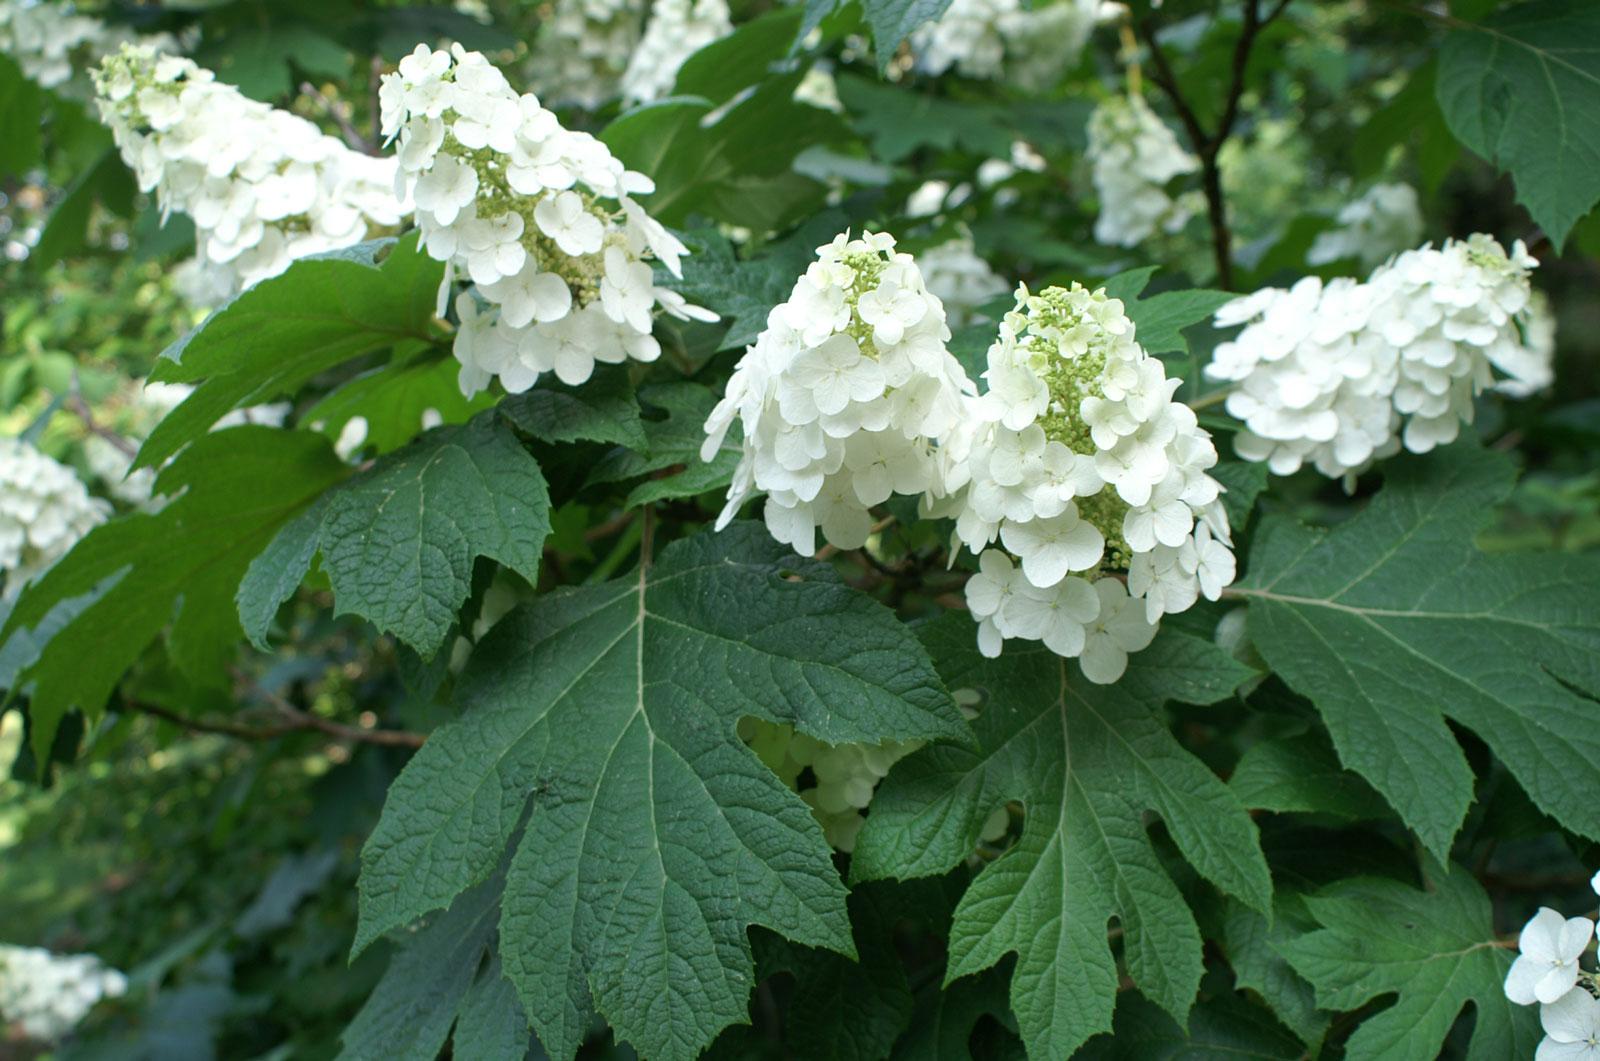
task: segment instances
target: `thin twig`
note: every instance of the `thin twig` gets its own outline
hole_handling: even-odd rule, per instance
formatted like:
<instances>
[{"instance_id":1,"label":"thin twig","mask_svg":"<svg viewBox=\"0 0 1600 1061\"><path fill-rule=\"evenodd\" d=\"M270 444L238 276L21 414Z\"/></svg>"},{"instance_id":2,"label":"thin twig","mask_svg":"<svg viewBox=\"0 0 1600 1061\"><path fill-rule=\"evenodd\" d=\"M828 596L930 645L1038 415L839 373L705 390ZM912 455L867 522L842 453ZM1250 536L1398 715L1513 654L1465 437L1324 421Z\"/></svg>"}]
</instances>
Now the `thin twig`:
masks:
<instances>
[{"instance_id":1,"label":"thin twig","mask_svg":"<svg viewBox=\"0 0 1600 1061\"><path fill-rule=\"evenodd\" d=\"M1262 30L1284 12L1291 0L1281 0L1263 17L1257 0L1245 0L1240 35L1234 50L1229 85L1216 129L1208 133L1181 89L1170 61L1157 38L1158 29L1151 20L1145 19L1139 27L1150 51L1153 68L1150 78L1170 100L1202 168L1202 181L1211 231L1218 286L1226 290L1233 289L1232 236L1223 192L1219 160L1221 150L1234 130L1246 82L1250 53Z\"/></svg>"},{"instance_id":2,"label":"thin twig","mask_svg":"<svg viewBox=\"0 0 1600 1061\"><path fill-rule=\"evenodd\" d=\"M639 510L631 509L622 512L608 520L587 529L583 536L585 541L591 543L604 539L623 529L635 519Z\"/></svg>"},{"instance_id":3,"label":"thin twig","mask_svg":"<svg viewBox=\"0 0 1600 1061\"><path fill-rule=\"evenodd\" d=\"M74 413L84 427L89 433L106 441L125 456L132 458L136 456L138 448L135 444L121 435L99 423L74 383L73 389L66 399L66 407Z\"/></svg>"},{"instance_id":4,"label":"thin twig","mask_svg":"<svg viewBox=\"0 0 1600 1061\"><path fill-rule=\"evenodd\" d=\"M1225 387L1207 393L1187 402L1191 410L1198 412L1224 402L1233 392L1235 388L1231 387Z\"/></svg>"},{"instance_id":5,"label":"thin twig","mask_svg":"<svg viewBox=\"0 0 1600 1061\"><path fill-rule=\"evenodd\" d=\"M386 746L421 747L427 735L401 730L364 729L336 723L302 711L284 703L272 705L285 721L276 725L254 725L188 717L170 709L154 704L125 700L120 704L123 710L159 718L192 732L222 735L250 741L264 741L313 730L341 740Z\"/></svg>"},{"instance_id":6,"label":"thin twig","mask_svg":"<svg viewBox=\"0 0 1600 1061\"><path fill-rule=\"evenodd\" d=\"M642 508L642 523L639 549L640 553L641 582L653 559L652 551L655 528L655 515L651 506L647 504Z\"/></svg>"},{"instance_id":7,"label":"thin twig","mask_svg":"<svg viewBox=\"0 0 1600 1061\"><path fill-rule=\"evenodd\" d=\"M354 126L344 108L340 106L339 101L329 98L309 82L302 82L300 89L303 94L314 97L339 129L343 138L348 146L369 155L378 156L382 153L375 143L363 136Z\"/></svg>"}]
</instances>

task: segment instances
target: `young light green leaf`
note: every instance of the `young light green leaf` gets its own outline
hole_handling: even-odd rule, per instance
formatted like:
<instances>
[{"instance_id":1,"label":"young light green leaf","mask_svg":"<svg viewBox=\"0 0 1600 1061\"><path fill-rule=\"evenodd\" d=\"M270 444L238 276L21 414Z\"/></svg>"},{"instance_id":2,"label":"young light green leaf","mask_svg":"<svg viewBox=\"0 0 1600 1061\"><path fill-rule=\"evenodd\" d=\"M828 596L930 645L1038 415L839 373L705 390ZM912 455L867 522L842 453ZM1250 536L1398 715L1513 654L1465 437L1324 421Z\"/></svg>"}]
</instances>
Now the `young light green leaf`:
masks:
<instances>
[{"instance_id":1,"label":"young light green leaf","mask_svg":"<svg viewBox=\"0 0 1600 1061\"><path fill-rule=\"evenodd\" d=\"M1467 870L1454 865L1424 892L1390 879L1354 878L1336 883L1307 898L1309 911L1322 928L1278 947L1294 968L1314 985L1318 1004L1329 1011L1352 1011L1384 996L1395 996L1393 1005L1364 1020L1347 1042L1345 1056L1354 1061L1433 1061L1462 1008L1471 1001L1475 1015L1468 1058L1486 1061L1531 1057L1541 1037L1536 1011L1510 1003L1502 987L1513 956L1496 942L1489 899Z\"/></svg>"},{"instance_id":2,"label":"young light green leaf","mask_svg":"<svg viewBox=\"0 0 1600 1061\"><path fill-rule=\"evenodd\" d=\"M330 438L337 439L346 423L358 415L366 421L367 429L363 445L381 454L391 452L414 439L434 415L438 424L458 424L494 404L494 395L486 390L468 399L461 394L457 380L460 364L447 354L432 358L421 358L404 364L390 365L361 374L331 392L300 417L301 423L314 425Z\"/></svg>"},{"instance_id":3,"label":"young light green leaf","mask_svg":"<svg viewBox=\"0 0 1600 1061\"><path fill-rule=\"evenodd\" d=\"M0 635L3 644L18 630L37 628L60 603L91 594L99 595L69 619L23 670L18 684L34 683L30 705L36 747L46 750L59 719L74 706L97 718L119 679L163 628L169 627L168 649L177 667L193 681L214 685L226 677L226 661L241 633L232 599L247 566L282 527L348 471L333 455L325 439L313 434L246 426L205 436L159 475L156 492L176 498L155 514L130 513L93 529L65 558L24 591Z\"/></svg>"},{"instance_id":4,"label":"young light green leaf","mask_svg":"<svg viewBox=\"0 0 1600 1061\"><path fill-rule=\"evenodd\" d=\"M1450 129L1471 149L1514 177L1518 197L1558 249L1577 221L1600 200L1600 44L1600 7L1588 0L1537 0L1497 13L1482 24L1455 21L1440 50L1436 92Z\"/></svg>"},{"instance_id":5,"label":"young light green leaf","mask_svg":"<svg viewBox=\"0 0 1600 1061\"><path fill-rule=\"evenodd\" d=\"M967 728L916 640L882 605L840 583L827 565L795 558L753 523L678 541L631 578L547 595L499 622L476 651L458 686L462 718L436 731L398 778L363 856L358 947L449 900L493 870L529 802L534 808L512 862L503 903L501 956L547 1050L570 1058L596 1010L646 1057L690 1059L728 1024L744 1019L754 974L746 927L757 923L804 944L853 952L842 887L811 812L736 737L736 723L744 714L782 721L827 742L968 738Z\"/></svg>"},{"instance_id":6,"label":"young light green leaf","mask_svg":"<svg viewBox=\"0 0 1600 1061\"><path fill-rule=\"evenodd\" d=\"M639 406L625 370L620 368L601 368L591 380L579 387L570 387L550 379L522 394L509 397L499 405L502 414L521 431L545 442L558 443L586 440L611 443L637 450L646 449L649 441L641 424Z\"/></svg>"},{"instance_id":7,"label":"young light green leaf","mask_svg":"<svg viewBox=\"0 0 1600 1061\"><path fill-rule=\"evenodd\" d=\"M1082 679L1075 666L1041 647L1011 651L995 661L979 656L970 619L952 614L920 630L948 685L986 694L976 727L981 751L949 746L928 748L899 763L879 790L854 852L852 872L859 879L926 875L957 864L975 848L987 815L1008 800L1021 800L1027 811L1020 842L981 871L956 908L946 982L987 969L1012 951L1018 955L1010 997L1025 1041L1033 1056L1066 1057L1092 1035L1109 1029L1118 978L1105 930L1112 916L1123 926L1127 970L1143 991L1181 1021L1195 998L1202 971L1200 934L1192 914L1160 862L1146 832L1146 811L1158 813L1181 852L1207 880L1261 910L1270 904L1271 883L1254 824L1220 779L1177 743L1153 709L1118 687L1095 686Z\"/></svg>"},{"instance_id":8,"label":"young light green leaf","mask_svg":"<svg viewBox=\"0 0 1600 1061\"><path fill-rule=\"evenodd\" d=\"M150 377L159 381L197 384L193 393L159 423L140 449L135 466L154 467L203 434L230 410L277 399L294 391L315 376L346 361L403 343L432 342L433 310L443 266L417 249L414 233L397 240L380 240L294 262L283 274L260 282L219 308L197 328L165 351Z\"/></svg>"},{"instance_id":9,"label":"young light green leaf","mask_svg":"<svg viewBox=\"0 0 1600 1061\"><path fill-rule=\"evenodd\" d=\"M1250 601L1249 629L1257 649L1285 682L1316 703L1343 763L1370 781L1435 854L1446 853L1472 798L1473 774L1445 720L1449 718L1479 733L1543 810L1579 834L1600 838L1600 805L1590 797L1600 786L1600 738L1592 695L1600 692L1600 625L1592 604L1600 595L1600 563L1585 557L1484 555L1473 545L1473 533L1513 486L1510 460L1465 443L1390 465L1385 487L1363 513L1327 533L1277 518L1264 521L1254 541L1248 577L1232 592Z\"/></svg>"},{"instance_id":10,"label":"young light green leaf","mask_svg":"<svg viewBox=\"0 0 1600 1061\"><path fill-rule=\"evenodd\" d=\"M332 584L336 612L357 614L431 658L443 642L470 590L474 559L488 556L535 582L549 523L549 497L541 469L493 410L459 427L435 429L332 491L285 530L251 566L238 590L238 613L252 641L264 648L267 630L280 604L293 593L317 553Z\"/></svg>"}]
</instances>

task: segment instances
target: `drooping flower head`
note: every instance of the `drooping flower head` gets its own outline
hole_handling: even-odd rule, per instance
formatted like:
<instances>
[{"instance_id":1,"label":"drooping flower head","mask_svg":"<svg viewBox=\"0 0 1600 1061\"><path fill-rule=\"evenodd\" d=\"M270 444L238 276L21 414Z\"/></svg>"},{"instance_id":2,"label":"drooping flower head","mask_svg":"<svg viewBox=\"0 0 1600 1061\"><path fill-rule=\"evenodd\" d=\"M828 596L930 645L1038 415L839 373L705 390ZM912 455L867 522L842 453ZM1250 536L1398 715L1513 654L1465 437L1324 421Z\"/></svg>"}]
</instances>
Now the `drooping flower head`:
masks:
<instances>
[{"instance_id":1,"label":"drooping flower head","mask_svg":"<svg viewBox=\"0 0 1600 1061\"><path fill-rule=\"evenodd\" d=\"M1176 233L1192 218L1198 205L1194 194L1188 193L1173 197L1166 186L1177 177L1198 171L1200 161L1180 145L1175 136L1139 95L1111 97L1100 104L1091 115L1088 126L1088 156L1100 207L1094 230L1095 239L1103 244L1133 247L1158 232Z\"/></svg>"},{"instance_id":2,"label":"drooping flower head","mask_svg":"<svg viewBox=\"0 0 1600 1061\"><path fill-rule=\"evenodd\" d=\"M1028 91L1042 91L1052 86L1066 70L1075 65L1090 34L1105 5L1103 0L1061 0L1025 5L1018 0L953 0L938 18L917 27L910 39L918 70L937 76L953 68L964 77L987 79L1006 78Z\"/></svg>"},{"instance_id":3,"label":"drooping flower head","mask_svg":"<svg viewBox=\"0 0 1600 1061\"><path fill-rule=\"evenodd\" d=\"M376 229L395 226L409 210L393 193L395 163L353 151L303 118L250 99L185 58L161 54L151 47L126 45L94 71L101 113L142 191L154 191L164 213L183 212L195 221L198 257L220 276L219 287L234 291L282 271L296 258L361 242Z\"/></svg>"},{"instance_id":4,"label":"drooping flower head","mask_svg":"<svg viewBox=\"0 0 1600 1061\"><path fill-rule=\"evenodd\" d=\"M567 129L530 94L518 94L483 55L454 46L448 53L420 46L383 80L380 97L385 134L396 139L402 190L414 197L422 247L448 267L441 291L441 311L460 274L474 285L454 299L460 322L454 345L463 393L474 394L496 377L510 393L525 391L546 371L573 385L589 379L597 361L654 360L661 350L651 331L657 309L685 318L717 319L654 283L651 261L660 261L677 276L686 247L631 198L654 189L650 179L626 169L597 138Z\"/></svg>"},{"instance_id":5,"label":"drooping flower head","mask_svg":"<svg viewBox=\"0 0 1600 1061\"><path fill-rule=\"evenodd\" d=\"M848 744L830 745L795 731L792 726L747 716L738 723L739 735L774 773L810 806L829 844L837 850L850 853L865 822L863 812L868 808L877 786L895 763L923 746L921 741L886 741L878 745ZM803 774L808 784L802 787Z\"/></svg>"},{"instance_id":6,"label":"drooping flower head","mask_svg":"<svg viewBox=\"0 0 1600 1061\"><path fill-rule=\"evenodd\" d=\"M956 427L962 412L961 398L972 386L944 344L950 335L940 301L928 292L913 256L894 250L895 240L887 234L864 233L854 240L843 234L818 250L818 258L798 280L788 300L771 310L765 330L743 356L722 399L709 418L703 456L710 460L736 418L743 427L743 452L719 526L725 525L750 494L766 492L765 519L774 537L808 556L814 552L816 529L839 548L860 548L870 533L869 509L896 494L917 496L938 488L942 480L937 444Z\"/></svg>"},{"instance_id":7,"label":"drooping flower head","mask_svg":"<svg viewBox=\"0 0 1600 1061\"><path fill-rule=\"evenodd\" d=\"M1422 237L1423 223L1416 191L1409 184L1379 183L1372 186L1362 195L1341 207L1336 216L1337 226L1318 234L1307 254L1308 264L1322 265L1348 258L1359 259L1368 269L1413 245Z\"/></svg>"},{"instance_id":8,"label":"drooping flower head","mask_svg":"<svg viewBox=\"0 0 1600 1061\"><path fill-rule=\"evenodd\" d=\"M987 262L977 254L971 236L960 236L923 251L918 258L928 289L940 299L946 310L951 328L958 329L977 320L977 310L985 304L1010 292L1009 284L993 270Z\"/></svg>"},{"instance_id":9,"label":"drooping flower head","mask_svg":"<svg viewBox=\"0 0 1600 1061\"><path fill-rule=\"evenodd\" d=\"M1218 345L1205 371L1208 378L1236 383L1226 409L1246 425L1234 440L1237 453L1247 460L1266 461L1274 473L1289 474L1308 462L1329 477L1347 479L1402 447L1419 454L1456 439L1462 422L1472 422L1474 395L1495 384L1520 395L1550 383L1553 341L1549 319L1537 316L1528 276L1537 264L1518 242L1509 254L1488 235L1405 252L1375 271L1368 281L1303 279L1290 290L1265 289L1219 308L1216 326L1246 325L1236 337Z\"/></svg>"},{"instance_id":10,"label":"drooping flower head","mask_svg":"<svg viewBox=\"0 0 1600 1061\"><path fill-rule=\"evenodd\" d=\"M1148 645L1161 614L1185 610L1202 594L1214 600L1235 575L1219 484L1206 473L1218 460L1213 444L1188 407L1171 399L1180 381L1167 378L1162 363L1142 350L1120 301L1076 285L1031 293L1023 286L988 355L987 392L972 403L967 432L951 442L947 501L931 508L934 513L956 515L956 537L979 556L980 573L967 583L968 604L980 624L980 648L996 656L1006 638L1040 640L1061 656L1078 657L1091 680L1113 682L1125 667L1127 653Z\"/></svg>"}]
</instances>

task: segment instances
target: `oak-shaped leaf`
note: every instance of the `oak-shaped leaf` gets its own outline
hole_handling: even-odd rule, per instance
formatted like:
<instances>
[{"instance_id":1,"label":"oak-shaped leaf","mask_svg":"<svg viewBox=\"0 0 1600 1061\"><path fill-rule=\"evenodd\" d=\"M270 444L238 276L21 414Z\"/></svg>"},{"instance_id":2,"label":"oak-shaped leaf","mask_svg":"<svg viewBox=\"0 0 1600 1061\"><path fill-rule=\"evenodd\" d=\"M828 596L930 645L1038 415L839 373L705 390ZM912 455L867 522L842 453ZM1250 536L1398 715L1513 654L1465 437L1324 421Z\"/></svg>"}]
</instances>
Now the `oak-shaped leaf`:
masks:
<instances>
[{"instance_id":1,"label":"oak-shaped leaf","mask_svg":"<svg viewBox=\"0 0 1600 1061\"><path fill-rule=\"evenodd\" d=\"M974 726L981 747L932 746L900 762L877 793L854 852L852 871L857 878L906 877L936 873L965 859L977 846L985 818L1006 800L1020 800L1026 812L1020 840L980 872L955 909L946 982L987 969L1015 951L1010 1001L1031 1056L1067 1057L1090 1036L1110 1029L1119 976L1106 931L1111 918L1120 921L1126 969L1142 992L1182 1022L1196 995L1202 974L1201 936L1193 914L1159 858L1148 833L1147 811L1158 814L1178 849L1204 878L1259 910L1269 907L1271 884L1255 826L1235 796L1202 762L1178 744L1153 704L1115 686L1096 686L1083 679L1076 666L1041 647L1010 650L994 661L979 655L970 618L950 614L920 630L949 687L977 690L984 702Z\"/></svg>"},{"instance_id":2,"label":"oak-shaped leaf","mask_svg":"<svg viewBox=\"0 0 1600 1061\"><path fill-rule=\"evenodd\" d=\"M1600 561L1582 556L1484 554L1472 540L1492 509L1508 495L1515 477L1508 457L1462 442L1422 458L1401 459L1387 466L1385 486L1363 512L1328 532L1278 517L1264 519L1253 541L1247 576L1233 592L1250 602L1248 626L1253 642L1273 671L1320 710L1342 763L1369 781L1438 857L1446 853L1473 797L1474 775L1446 720L1453 720L1480 735L1541 809L1580 835L1600 839L1600 729L1594 724L1600 680Z\"/></svg>"},{"instance_id":3,"label":"oak-shaped leaf","mask_svg":"<svg viewBox=\"0 0 1600 1061\"><path fill-rule=\"evenodd\" d=\"M916 638L886 608L840 582L827 565L794 557L752 523L676 541L628 578L544 595L500 621L478 647L456 688L462 717L434 732L396 781L364 854L357 947L442 905L492 872L526 812L527 822L508 869L501 922L500 957L548 1051L571 1058L596 1011L644 1056L662 1061L692 1058L728 1024L743 1020L755 975L747 926L761 925L797 942L854 954L843 886L811 811L737 738L736 723L747 715L783 722L826 742L970 738L970 733Z\"/></svg>"},{"instance_id":4,"label":"oak-shaped leaf","mask_svg":"<svg viewBox=\"0 0 1600 1061\"><path fill-rule=\"evenodd\" d=\"M1587 0L1537 0L1497 12L1482 24L1455 20L1440 50L1436 92L1448 126L1468 147L1512 175L1518 197L1558 249L1574 226L1600 199L1600 7Z\"/></svg>"},{"instance_id":5,"label":"oak-shaped leaf","mask_svg":"<svg viewBox=\"0 0 1600 1061\"><path fill-rule=\"evenodd\" d=\"M1317 1005L1329 1011L1352 1011L1385 996L1394 996L1394 1004L1363 1020L1344 1046L1349 1061L1430 1061L1437 1056L1448 1032L1468 1001L1476 1011L1468 1059L1485 1061L1532 1056L1541 1037L1536 1011L1510 1003L1502 987L1513 956L1495 940L1490 900L1468 871L1453 865L1447 873L1436 873L1426 892L1391 879L1363 877L1339 881L1306 898L1307 907L1321 928L1278 946L1291 965L1315 987Z\"/></svg>"},{"instance_id":6,"label":"oak-shaped leaf","mask_svg":"<svg viewBox=\"0 0 1600 1061\"><path fill-rule=\"evenodd\" d=\"M294 593L317 554L332 585L336 611L364 616L382 631L394 634L429 659L438 651L469 594L475 558L488 556L534 582L550 525L548 491L539 465L492 409L464 425L433 430L330 491L280 533L250 567L238 590L239 614L253 642L265 649L267 631L280 604Z\"/></svg>"}]
</instances>

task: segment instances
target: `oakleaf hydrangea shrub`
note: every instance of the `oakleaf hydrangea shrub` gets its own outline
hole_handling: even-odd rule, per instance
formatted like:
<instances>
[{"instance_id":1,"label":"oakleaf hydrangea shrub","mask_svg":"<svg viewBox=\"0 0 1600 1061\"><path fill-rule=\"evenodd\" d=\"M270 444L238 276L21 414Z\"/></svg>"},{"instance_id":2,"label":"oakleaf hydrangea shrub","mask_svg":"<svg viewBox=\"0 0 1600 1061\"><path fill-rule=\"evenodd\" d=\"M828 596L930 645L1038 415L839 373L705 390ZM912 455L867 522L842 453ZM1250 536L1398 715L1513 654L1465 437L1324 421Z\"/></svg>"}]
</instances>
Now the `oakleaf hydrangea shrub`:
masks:
<instances>
[{"instance_id":1,"label":"oakleaf hydrangea shrub","mask_svg":"<svg viewBox=\"0 0 1600 1061\"><path fill-rule=\"evenodd\" d=\"M979 311L988 303L1010 294L1010 285L976 252L971 236L961 236L936 245L918 254L918 264L929 292L939 299L945 310L948 325L954 330L976 323L979 319Z\"/></svg>"},{"instance_id":2,"label":"oakleaf hydrangea shrub","mask_svg":"<svg viewBox=\"0 0 1600 1061\"><path fill-rule=\"evenodd\" d=\"M1162 614L1186 610L1202 593L1214 601L1236 573L1220 485L1206 473L1217 461L1216 449L1188 406L1172 401L1180 380L1168 379L1162 363L1144 352L1120 301L1077 285L1030 294L1024 286L987 354L986 393L969 406L971 416L946 488L962 490L955 503L957 538L980 557L980 574L967 584L967 604L979 623L979 644L986 655L997 655L1007 637L1041 641L1060 656L1079 657L1090 680L1108 684L1122 675L1128 653L1148 646Z\"/></svg>"},{"instance_id":3,"label":"oakleaf hydrangea shrub","mask_svg":"<svg viewBox=\"0 0 1600 1061\"><path fill-rule=\"evenodd\" d=\"M1338 210L1333 227L1318 234L1307 253L1307 262L1312 265L1322 265L1354 257L1370 268L1417 243L1423 234L1424 223L1416 190L1409 185L1396 183L1377 183Z\"/></svg>"},{"instance_id":4,"label":"oakleaf hydrangea shrub","mask_svg":"<svg viewBox=\"0 0 1600 1061\"><path fill-rule=\"evenodd\" d=\"M593 1057L939 1057L1600 1058L1600 986L1589 872L1600 829L1600 516L1595 494L1595 221L1600 9L1572 0L1436 5L971 0L750 5L684 0L282 5L0 3L0 288L0 910L0 979L0 1041L77 1056ZM99 831L85 805L110 793L116 809Z\"/></svg>"}]
</instances>

